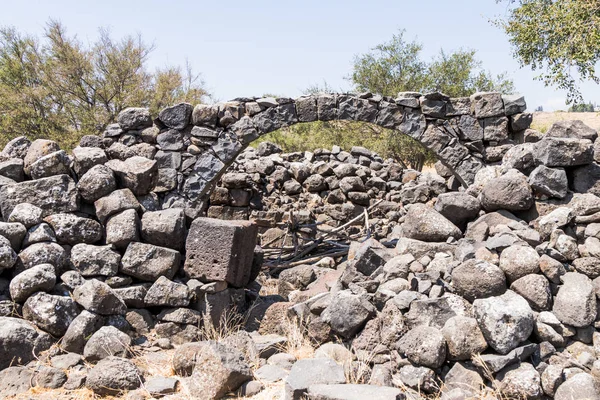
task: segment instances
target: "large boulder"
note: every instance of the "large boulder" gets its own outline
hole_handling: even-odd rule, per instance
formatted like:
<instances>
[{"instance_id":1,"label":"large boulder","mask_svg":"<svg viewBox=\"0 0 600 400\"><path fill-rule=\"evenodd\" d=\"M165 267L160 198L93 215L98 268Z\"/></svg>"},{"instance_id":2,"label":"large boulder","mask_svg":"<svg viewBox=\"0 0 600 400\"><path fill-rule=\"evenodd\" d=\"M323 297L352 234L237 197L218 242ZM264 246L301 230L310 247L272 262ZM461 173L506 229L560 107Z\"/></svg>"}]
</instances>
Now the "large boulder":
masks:
<instances>
[{"instance_id":1,"label":"large boulder","mask_svg":"<svg viewBox=\"0 0 600 400\"><path fill-rule=\"evenodd\" d=\"M107 218L113 215L129 209L139 210L141 206L137 199L130 189L122 189L120 190L116 190L105 196L95 201L94 205L98 219L102 222L105 222Z\"/></svg>"},{"instance_id":2,"label":"large boulder","mask_svg":"<svg viewBox=\"0 0 600 400\"><path fill-rule=\"evenodd\" d=\"M582 372L572 376L559 386L554 396L554 400L594 399L600 399L600 382L592 375L586 372Z\"/></svg>"},{"instance_id":3,"label":"large boulder","mask_svg":"<svg viewBox=\"0 0 600 400\"><path fill-rule=\"evenodd\" d=\"M145 108L140 108L130 107L126 108L119 113L117 117L117 121L120 128L125 131L130 130L140 130L152 126L152 118L149 109Z\"/></svg>"},{"instance_id":4,"label":"large boulder","mask_svg":"<svg viewBox=\"0 0 600 400\"><path fill-rule=\"evenodd\" d=\"M493 211L503 209L513 211L527 210L533 205L534 201L532 190L525 175L515 169L511 169L503 175L486 183L481 191L480 200L483 208L487 211Z\"/></svg>"},{"instance_id":5,"label":"large boulder","mask_svg":"<svg viewBox=\"0 0 600 400\"><path fill-rule=\"evenodd\" d=\"M24 172L29 176L31 172L31 166L37 161L47 155L60 151L60 147L55 141L43 139L37 139L29 146L25 156L24 157Z\"/></svg>"},{"instance_id":6,"label":"large boulder","mask_svg":"<svg viewBox=\"0 0 600 400\"><path fill-rule=\"evenodd\" d=\"M484 299L478 299L473 302L473 308L475 317L482 332L488 344L497 352L503 354L507 354L530 336L534 327L534 317L533 312L525 299L514 292L508 290L503 295Z\"/></svg>"},{"instance_id":7,"label":"large boulder","mask_svg":"<svg viewBox=\"0 0 600 400\"><path fill-rule=\"evenodd\" d=\"M24 365L35 359L36 355L43 351L48 349L52 344L52 339L48 334L38 331L33 325L26 321L21 319L9 317L0 317L0 371L12 365Z\"/></svg>"},{"instance_id":8,"label":"large boulder","mask_svg":"<svg viewBox=\"0 0 600 400\"><path fill-rule=\"evenodd\" d=\"M155 211L149 211L144 213L141 219L141 235L143 240L154 245L170 248L181 251L184 250L185 245L186 231L185 217L184 210L179 208L172 208L167 210Z\"/></svg>"},{"instance_id":9,"label":"large boulder","mask_svg":"<svg viewBox=\"0 0 600 400\"><path fill-rule=\"evenodd\" d=\"M103 149L95 147L77 147L72 150L73 160L73 168L78 177L81 177L93 167L97 165L102 165L108 161L106 154Z\"/></svg>"},{"instance_id":10,"label":"large boulder","mask_svg":"<svg viewBox=\"0 0 600 400\"><path fill-rule=\"evenodd\" d=\"M47 217L43 220L52 227L56 236L58 243L62 244L75 245L79 243L94 243L100 241L103 235L103 230L100 224L95 220L78 216L74 214L58 213Z\"/></svg>"},{"instance_id":11,"label":"large boulder","mask_svg":"<svg viewBox=\"0 0 600 400\"><path fill-rule=\"evenodd\" d=\"M301 400L312 385L325 384L341 384L346 383L346 378L344 372L344 368L331 359L324 358L322 359L301 359L294 363L286 380L285 385L284 400Z\"/></svg>"},{"instance_id":12,"label":"large boulder","mask_svg":"<svg viewBox=\"0 0 600 400\"><path fill-rule=\"evenodd\" d=\"M186 242L186 258L184 266L184 271L188 277L208 281L225 281L236 287L243 287L249 282L252 272L252 266L255 246L257 242L258 226L250 221L228 221L209 218L196 218L191 225Z\"/></svg>"},{"instance_id":13,"label":"large boulder","mask_svg":"<svg viewBox=\"0 0 600 400\"><path fill-rule=\"evenodd\" d=\"M438 197L435 206L435 210L437 211L455 225L459 227L464 227L467 222L477 217L481 207L480 203L478 199L465 193L459 192L450 192L441 194Z\"/></svg>"},{"instance_id":14,"label":"large boulder","mask_svg":"<svg viewBox=\"0 0 600 400\"><path fill-rule=\"evenodd\" d=\"M234 347L213 341L193 343L194 347L190 349L193 355L191 362L191 377L186 379L186 383L191 395L201 398L210 399L220 399L226 394L236 390L245 382L252 379L252 374L249 366L246 361L243 353Z\"/></svg>"},{"instance_id":15,"label":"large boulder","mask_svg":"<svg viewBox=\"0 0 600 400\"><path fill-rule=\"evenodd\" d=\"M550 137L546 135L543 139L536 143L536 154L540 163L548 167L569 167L588 164L594 162L594 150L592 141L587 139L569 138Z\"/></svg>"},{"instance_id":16,"label":"large boulder","mask_svg":"<svg viewBox=\"0 0 600 400\"><path fill-rule=\"evenodd\" d=\"M536 194L562 199L568 194L568 181L566 171L561 168L550 168L543 165L540 165L534 169L529 176L529 183Z\"/></svg>"},{"instance_id":17,"label":"large boulder","mask_svg":"<svg viewBox=\"0 0 600 400\"><path fill-rule=\"evenodd\" d=\"M126 249L131 242L140 242L139 231L140 219L135 209L129 209L114 215L108 219L105 225L105 236L106 243L114 246L119 249Z\"/></svg>"},{"instance_id":18,"label":"large boulder","mask_svg":"<svg viewBox=\"0 0 600 400\"><path fill-rule=\"evenodd\" d=\"M58 175L40 179L7 185L0 187L0 211L6 220L15 207L21 203L29 203L42 209L42 216L47 216L52 214L73 212L78 210L78 194L75 183L68 175Z\"/></svg>"},{"instance_id":19,"label":"large boulder","mask_svg":"<svg viewBox=\"0 0 600 400\"><path fill-rule=\"evenodd\" d=\"M31 321L41 329L49 333L55 337L62 337L71 323L80 312L79 308L73 300L69 297L52 295L42 292L38 292L28 298L23 307L23 317L27 320Z\"/></svg>"},{"instance_id":20,"label":"large boulder","mask_svg":"<svg viewBox=\"0 0 600 400\"><path fill-rule=\"evenodd\" d=\"M413 363L419 366L423 366L431 368L439 368L444 362L446 358L446 342L442 334L439 329L427 326L418 326L408 331L397 343L398 350L408 358Z\"/></svg>"},{"instance_id":21,"label":"large boulder","mask_svg":"<svg viewBox=\"0 0 600 400\"><path fill-rule=\"evenodd\" d=\"M565 324L577 327L585 327L593 323L596 317L597 309L595 291L591 280L585 275L575 272L569 272L561 277L563 283L560 287L555 299L552 311L561 322Z\"/></svg>"},{"instance_id":22,"label":"large boulder","mask_svg":"<svg viewBox=\"0 0 600 400\"><path fill-rule=\"evenodd\" d=\"M115 176L110 168L104 165L96 165L83 174L80 178L77 187L82 198L89 203L93 203L97 200L112 193L117 187Z\"/></svg>"},{"instance_id":23,"label":"large boulder","mask_svg":"<svg viewBox=\"0 0 600 400\"><path fill-rule=\"evenodd\" d=\"M365 325L367 321L376 315L376 310L374 306L365 299L358 295L354 295L346 291L341 291L332 296L328 306L321 314L321 319L328 324L329 324L334 332L345 338L351 338Z\"/></svg>"},{"instance_id":24,"label":"large boulder","mask_svg":"<svg viewBox=\"0 0 600 400\"><path fill-rule=\"evenodd\" d=\"M482 353L487 347L487 343L475 319L464 316L455 316L446 321L442 330L442 333L446 341L448 348L448 355L450 360L470 360L474 355Z\"/></svg>"},{"instance_id":25,"label":"large boulder","mask_svg":"<svg viewBox=\"0 0 600 400\"><path fill-rule=\"evenodd\" d=\"M478 298L484 298L503 294L506 290L506 280L504 272L497 266L483 260L471 259L464 262L452 270L452 284L456 291L456 293L470 301L473 301Z\"/></svg>"},{"instance_id":26,"label":"large boulder","mask_svg":"<svg viewBox=\"0 0 600 400\"><path fill-rule=\"evenodd\" d=\"M75 245L71 250L71 261L76 270L84 277L103 276L115 276L118 272L121 259L120 254L112 250L111 246L98 246L81 243Z\"/></svg>"},{"instance_id":27,"label":"large boulder","mask_svg":"<svg viewBox=\"0 0 600 400\"><path fill-rule=\"evenodd\" d=\"M14 277L10 283L10 290L11 298L16 302L24 302L28 297L36 292L44 291L48 292L52 290L56 282L56 276L54 266L50 264L40 264L24 271Z\"/></svg>"},{"instance_id":28,"label":"large boulder","mask_svg":"<svg viewBox=\"0 0 600 400\"><path fill-rule=\"evenodd\" d=\"M540 270L539 264L540 262L540 258L535 249L528 246L514 245L506 248L501 253L499 265L506 275L508 281L513 282L520 278L530 274L537 274Z\"/></svg>"},{"instance_id":29,"label":"large boulder","mask_svg":"<svg viewBox=\"0 0 600 400\"><path fill-rule=\"evenodd\" d=\"M144 195L150 192L156 184L158 173L158 165L156 161L148 159L144 157L134 156L123 161L114 159L106 163L106 164L116 175L121 187L130 189L136 195Z\"/></svg>"},{"instance_id":30,"label":"large boulder","mask_svg":"<svg viewBox=\"0 0 600 400\"><path fill-rule=\"evenodd\" d=\"M126 333L122 332L114 326L103 326L91 336L85 345L83 354L87 362L95 362L112 356L125 357L129 354L132 340Z\"/></svg>"},{"instance_id":31,"label":"large boulder","mask_svg":"<svg viewBox=\"0 0 600 400\"><path fill-rule=\"evenodd\" d=\"M190 301L190 292L188 287L183 284L174 282L163 276L161 276L150 288L147 292L144 300L147 306L178 307L185 307L189 305Z\"/></svg>"},{"instance_id":32,"label":"large boulder","mask_svg":"<svg viewBox=\"0 0 600 400\"><path fill-rule=\"evenodd\" d=\"M88 311L103 315L126 315L127 307L122 299L116 294L112 288L105 283L95 279L91 279L76 288L73 293L73 297L75 301Z\"/></svg>"},{"instance_id":33,"label":"large boulder","mask_svg":"<svg viewBox=\"0 0 600 400\"><path fill-rule=\"evenodd\" d=\"M85 383L86 387L90 389L95 393L102 396L111 395L117 395L123 392L130 391L138 388L142 383L142 374L132 362L126 359L117 357L109 357L102 360L91 369L88 375Z\"/></svg>"},{"instance_id":34,"label":"large boulder","mask_svg":"<svg viewBox=\"0 0 600 400\"><path fill-rule=\"evenodd\" d=\"M55 243L42 242L31 245L19 253L17 261L16 268L19 272L23 270L28 269L36 265L43 264L52 264L56 269L57 273L60 273L68 262L68 255L64 248Z\"/></svg>"},{"instance_id":35,"label":"large boulder","mask_svg":"<svg viewBox=\"0 0 600 400\"><path fill-rule=\"evenodd\" d=\"M85 310L83 310L71 323L68 328L61 341L60 346L63 351L72 353L83 354L84 348L87 341L104 323L104 318L98 315Z\"/></svg>"},{"instance_id":36,"label":"large boulder","mask_svg":"<svg viewBox=\"0 0 600 400\"><path fill-rule=\"evenodd\" d=\"M424 204L412 204L409 209L402 226L402 230L405 237L413 239L434 242L445 242L449 237L460 238L462 234L459 228L439 213L432 208Z\"/></svg>"},{"instance_id":37,"label":"large boulder","mask_svg":"<svg viewBox=\"0 0 600 400\"><path fill-rule=\"evenodd\" d=\"M587 139L594 142L598 136L598 134L596 130L588 126L580 120L569 120L567 121L558 121L554 123L546 133L546 137L574 138L581 139Z\"/></svg>"},{"instance_id":38,"label":"large boulder","mask_svg":"<svg viewBox=\"0 0 600 400\"><path fill-rule=\"evenodd\" d=\"M141 280L152 282L156 281L161 276L172 279L179 268L181 258L180 253L175 250L144 243L136 242L131 242L128 246L121 260L121 272Z\"/></svg>"}]
</instances>

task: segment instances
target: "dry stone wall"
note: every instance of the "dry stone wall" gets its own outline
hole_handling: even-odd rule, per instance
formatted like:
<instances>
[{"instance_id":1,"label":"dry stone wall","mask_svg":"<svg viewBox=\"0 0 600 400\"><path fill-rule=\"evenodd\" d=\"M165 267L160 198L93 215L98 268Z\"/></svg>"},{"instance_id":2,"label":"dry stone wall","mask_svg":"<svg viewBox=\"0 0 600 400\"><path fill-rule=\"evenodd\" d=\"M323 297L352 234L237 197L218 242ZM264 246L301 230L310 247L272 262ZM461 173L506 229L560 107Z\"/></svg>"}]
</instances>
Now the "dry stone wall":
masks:
<instances>
[{"instance_id":1,"label":"dry stone wall","mask_svg":"<svg viewBox=\"0 0 600 400\"><path fill-rule=\"evenodd\" d=\"M319 94L297 98L242 98L214 105L201 105L179 104L162 110L154 121L146 109L130 108L119 114L118 123L108 126L101 141L97 138L85 138L80 146L105 146L108 158L125 159L138 155L157 160L159 170L155 192L161 193L167 208L175 205L185 208L188 215L194 217L201 211L211 189L221 176L248 144L265 134L286 126L313 121L343 120L367 122L411 136L433 151L462 185L472 184L476 172L488 163L500 161L504 152L523 139L531 121L531 114L525 113L526 104L522 96L502 96L498 93L479 93L467 98L450 98L440 93L426 94L404 92L394 99L370 94Z\"/></svg>"},{"instance_id":2,"label":"dry stone wall","mask_svg":"<svg viewBox=\"0 0 600 400\"><path fill-rule=\"evenodd\" d=\"M240 388L246 394L274 375L285 381L281 398L351 399L355 393L374 398L423 398L422 393L451 398L496 396L499 391L507 398L600 398L600 289L600 181L597 132L579 122L558 122L544 135L526 128L530 120L520 99L503 98L496 94L478 94L460 101L437 95L404 95L393 101L372 96L319 95L298 99L247 99L216 106L179 105L165 109L154 122L146 109L126 109L102 137L88 136L69 155L53 141L18 138L10 142L0 155L0 397L37 387L76 389L84 384L98 395L111 395L138 388L143 380L172 392L180 382L192 396L216 399ZM312 118L350 117L410 132L439 154L438 175L407 170L363 148L321 150L300 154L285 154L268 142L244 151L250 141L274 128ZM262 292L258 279L264 253L254 245L279 239L278 225L290 211L304 224L337 226L363 212L372 206L370 237L364 239L357 227L348 226L345 245L347 255L277 270L277 294ZM176 345L171 365L179 378L157 382L131 362L132 352L151 352ZM206 339L201 328L219 324L229 311L247 312L243 330L216 342ZM291 319L318 350L305 361L283 353ZM468 118L476 121L482 135L465 140ZM361 367L361 385L353 385L345 372ZM448 154L461 154L462 148L469 153L454 164ZM452 115L465 103L464 115Z\"/></svg>"}]
</instances>

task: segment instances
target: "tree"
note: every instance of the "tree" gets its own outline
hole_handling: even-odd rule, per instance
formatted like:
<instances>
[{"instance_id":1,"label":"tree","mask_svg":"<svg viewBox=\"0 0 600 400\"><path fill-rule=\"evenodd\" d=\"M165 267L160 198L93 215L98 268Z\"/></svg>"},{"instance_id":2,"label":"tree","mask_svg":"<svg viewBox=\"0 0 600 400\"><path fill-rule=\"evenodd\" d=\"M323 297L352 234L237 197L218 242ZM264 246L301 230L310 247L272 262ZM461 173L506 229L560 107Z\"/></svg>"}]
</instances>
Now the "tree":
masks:
<instances>
[{"instance_id":1,"label":"tree","mask_svg":"<svg viewBox=\"0 0 600 400\"><path fill-rule=\"evenodd\" d=\"M575 104L570 107L568 111L571 112L595 112L595 105L590 102L586 104L584 103L579 104Z\"/></svg>"},{"instance_id":2,"label":"tree","mask_svg":"<svg viewBox=\"0 0 600 400\"><path fill-rule=\"evenodd\" d=\"M388 42L378 45L369 52L355 57L352 74L349 79L357 91L368 91L388 96L395 97L398 93L407 91L428 92L438 91L453 97L467 96L478 91L499 91L505 93L511 93L515 91L512 81L503 74L494 77L490 72L483 70L481 61L477 60L475 51L460 49L454 52L448 53L443 50L428 63L421 58L422 45L415 41L409 42L404 39L405 31L401 31Z\"/></svg>"},{"instance_id":3,"label":"tree","mask_svg":"<svg viewBox=\"0 0 600 400\"><path fill-rule=\"evenodd\" d=\"M164 106L182 101L199 103L208 95L203 83L187 63L184 70L179 67L166 67L153 73L148 71L147 61L153 47L145 43L140 36L128 36L115 41L107 30L101 28L97 40L90 45L85 45L75 36L69 36L61 23L51 20L42 39L17 32L14 28L0 28L0 128L2 135L0 142L5 142L16 136L25 135L32 138L45 137L59 141L62 146L69 148L76 144L81 135L100 133L125 108L131 106L149 107L155 113Z\"/></svg>"},{"instance_id":4,"label":"tree","mask_svg":"<svg viewBox=\"0 0 600 400\"><path fill-rule=\"evenodd\" d=\"M583 99L579 87L579 82L588 81L600 83L600 77L597 76L595 68L600 59L600 2L596 0L497 0L511 3L507 17L495 22L506 32L513 47L515 56L523 66L528 66L541 72L537 78L544 82L546 86L555 86L568 92L567 103L581 103Z\"/></svg>"}]
</instances>

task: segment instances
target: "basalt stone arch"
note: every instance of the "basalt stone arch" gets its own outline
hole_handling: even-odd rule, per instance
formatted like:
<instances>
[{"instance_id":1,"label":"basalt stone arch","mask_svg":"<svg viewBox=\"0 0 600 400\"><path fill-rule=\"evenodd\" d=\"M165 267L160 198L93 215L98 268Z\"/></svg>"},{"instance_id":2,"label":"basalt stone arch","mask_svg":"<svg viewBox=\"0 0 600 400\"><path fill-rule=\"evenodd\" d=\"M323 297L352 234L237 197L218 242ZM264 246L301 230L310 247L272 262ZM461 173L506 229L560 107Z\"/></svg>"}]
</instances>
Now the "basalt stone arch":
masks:
<instances>
[{"instance_id":1,"label":"basalt stone arch","mask_svg":"<svg viewBox=\"0 0 600 400\"><path fill-rule=\"evenodd\" d=\"M152 126L147 110L136 108L125 109L119 116L118 124L110 125L104 134L110 156L110 147L142 141L157 145L158 151L155 156L162 164L163 169L176 169L177 182L168 186L163 200L168 206L186 207L189 217L195 217L215 184L240 153L252 142L261 136L281 128L299 123L336 120L367 122L410 136L435 153L438 158L464 187L473 182L476 172L488 164L500 161L504 153L517 142L531 123L531 114L524 113L526 106L523 96L503 96L499 93L477 93L469 97L451 98L440 93L425 94L404 92L394 99L371 94L342 94L322 93L296 98L241 98L218 104L193 106L184 102L162 110Z\"/></svg>"}]
</instances>

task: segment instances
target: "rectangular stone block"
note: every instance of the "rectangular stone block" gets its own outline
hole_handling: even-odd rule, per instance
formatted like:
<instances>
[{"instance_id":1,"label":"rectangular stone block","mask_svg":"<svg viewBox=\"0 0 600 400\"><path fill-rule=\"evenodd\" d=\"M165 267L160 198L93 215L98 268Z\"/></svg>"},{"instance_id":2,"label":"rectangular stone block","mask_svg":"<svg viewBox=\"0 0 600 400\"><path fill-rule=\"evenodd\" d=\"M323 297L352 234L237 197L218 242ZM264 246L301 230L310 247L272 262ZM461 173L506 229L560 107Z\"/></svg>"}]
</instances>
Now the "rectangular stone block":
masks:
<instances>
[{"instance_id":1,"label":"rectangular stone block","mask_svg":"<svg viewBox=\"0 0 600 400\"><path fill-rule=\"evenodd\" d=\"M252 265L255 247L257 242L258 226L253 222L242 220L232 220L228 221L201 217L194 220L191 225L186 242L186 257L184 268L186 275L204 282L217 281L225 281L235 287L242 287L248 284L252 273Z\"/></svg>"},{"instance_id":2,"label":"rectangular stone block","mask_svg":"<svg viewBox=\"0 0 600 400\"><path fill-rule=\"evenodd\" d=\"M22 203L29 203L41 208L43 211L42 217L58 213L66 213L78 210L78 193L75 182L67 175L58 175L4 186L0 187L0 210L4 219L6 220L16 205Z\"/></svg>"}]
</instances>

